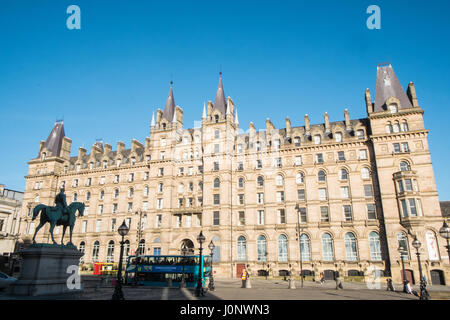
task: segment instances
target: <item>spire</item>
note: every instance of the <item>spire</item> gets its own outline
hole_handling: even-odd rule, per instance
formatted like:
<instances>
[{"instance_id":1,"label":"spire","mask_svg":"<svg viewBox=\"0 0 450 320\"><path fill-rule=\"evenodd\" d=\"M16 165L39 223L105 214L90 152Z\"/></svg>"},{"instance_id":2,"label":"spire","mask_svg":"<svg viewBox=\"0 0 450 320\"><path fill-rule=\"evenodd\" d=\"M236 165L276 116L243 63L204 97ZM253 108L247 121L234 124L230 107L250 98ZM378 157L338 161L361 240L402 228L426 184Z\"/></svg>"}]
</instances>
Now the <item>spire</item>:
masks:
<instances>
[{"instance_id":1,"label":"spire","mask_svg":"<svg viewBox=\"0 0 450 320\"><path fill-rule=\"evenodd\" d=\"M204 102L203 110L202 119L205 119L206 117L206 103Z\"/></svg>"},{"instance_id":2,"label":"spire","mask_svg":"<svg viewBox=\"0 0 450 320\"><path fill-rule=\"evenodd\" d=\"M412 108L411 102L407 97L391 65L392 64L381 64L377 66L377 78L376 82L375 103L374 112L382 112L387 110L386 102L388 98L393 97L397 98L400 102L399 110L400 109Z\"/></svg>"},{"instance_id":3,"label":"spire","mask_svg":"<svg viewBox=\"0 0 450 320\"><path fill-rule=\"evenodd\" d=\"M154 127L155 125L155 120L154 111L152 114L151 127Z\"/></svg>"},{"instance_id":4,"label":"spire","mask_svg":"<svg viewBox=\"0 0 450 320\"><path fill-rule=\"evenodd\" d=\"M169 93L163 113L162 117L168 119L166 120L171 121L173 118L175 111L175 105L173 91L173 81L171 81L170 84L170 89Z\"/></svg>"},{"instance_id":5,"label":"spire","mask_svg":"<svg viewBox=\"0 0 450 320\"><path fill-rule=\"evenodd\" d=\"M226 103L225 96L223 88L222 79L222 72L220 72L220 77L218 86L215 99L214 102L214 109L218 109L224 116L226 113Z\"/></svg>"},{"instance_id":6,"label":"spire","mask_svg":"<svg viewBox=\"0 0 450 320\"><path fill-rule=\"evenodd\" d=\"M44 144L45 148L50 151L52 157L53 156L60 156L63 138L65 137L64 125L62 120L57 120L50 134Z\"/></svg>"}]
</instances>

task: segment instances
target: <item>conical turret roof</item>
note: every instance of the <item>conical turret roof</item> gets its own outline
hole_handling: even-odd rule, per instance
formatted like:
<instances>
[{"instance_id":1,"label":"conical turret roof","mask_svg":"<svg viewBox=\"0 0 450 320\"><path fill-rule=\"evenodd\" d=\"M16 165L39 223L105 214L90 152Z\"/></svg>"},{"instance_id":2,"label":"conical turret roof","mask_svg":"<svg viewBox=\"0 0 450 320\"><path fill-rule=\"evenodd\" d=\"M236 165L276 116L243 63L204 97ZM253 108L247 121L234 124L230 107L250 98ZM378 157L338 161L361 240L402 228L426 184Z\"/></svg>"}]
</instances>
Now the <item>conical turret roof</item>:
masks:
<instances>
[{"instance_id":1,"label":"conical turret roof","mask_svg":"<svg viewBox=\"0 0 450 320\"><path fill-rule=\"evenodd\" d=\"M164 118L168 120L168 121L172 121L174 114L175 109L175 105L173 91L173 82L171 82L170 90L162 116L162 118Z\"/></svg>"},{"instance_id":2,"label":"conical turret roof","mask_svg":"<svg viewBox=\"0 0 450 320\"><path fill-rule=\"evenodd\" d=\"M214 106L213 110L216 109L217 109L222 112L223 115L227 114L226 113L226 101L223 86L221 72L218 86L215 99L214 102Z\"/></svg>"},{"instance_id":3,"label":"conical turret roof","mask_svg":"<svg viewBox=\"0 0 450 320\"><path fill-rule=\"evenodd\" d=\"M45 148L50 151L52 157L53 156L60 156L61 149L62 145L62 141L65 136L63 121L57 121L44 144Z\"/></svg>"}]
</instances>

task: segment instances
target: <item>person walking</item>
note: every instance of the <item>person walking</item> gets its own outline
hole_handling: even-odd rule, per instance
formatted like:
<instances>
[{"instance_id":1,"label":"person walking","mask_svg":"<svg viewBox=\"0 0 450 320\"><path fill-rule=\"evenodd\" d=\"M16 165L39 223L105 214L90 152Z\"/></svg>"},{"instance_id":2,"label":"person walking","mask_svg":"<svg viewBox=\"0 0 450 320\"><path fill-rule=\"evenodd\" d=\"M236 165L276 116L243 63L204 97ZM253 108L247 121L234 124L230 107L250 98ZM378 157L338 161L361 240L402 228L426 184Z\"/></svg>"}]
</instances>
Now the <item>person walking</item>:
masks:
<instances>
[{"instance_id":1,"label":"person walking","mask_svg":"<svg viewBox=\"0 0 450 320\"><path fill-rule=\"evenodd\" d=\"M324 274L322 271L320 274L320 284L322 285L324 282Z\"/></svg>"},{"instance_id":2,"label":"person walking","mask_svg":"<svg viewBox=\"0 0 450 320\"><path fill-rule=\"evenodd\" d=\"M343 287L341 279L339 275L339 273L336 273L335 279L336 283L336 290L343 289Z\"/></svg>"},{"instance_id":3,"label":"person walking","mask_svg":"<svg viewBox=\"0 0 450 320\"><path fill-rule=\"evenodd\" d=\"M395 291L394 287L393 286L392 280L393 279L389 278L385 281L387 281L387 291Z\"/></svg>"}]
</instances>

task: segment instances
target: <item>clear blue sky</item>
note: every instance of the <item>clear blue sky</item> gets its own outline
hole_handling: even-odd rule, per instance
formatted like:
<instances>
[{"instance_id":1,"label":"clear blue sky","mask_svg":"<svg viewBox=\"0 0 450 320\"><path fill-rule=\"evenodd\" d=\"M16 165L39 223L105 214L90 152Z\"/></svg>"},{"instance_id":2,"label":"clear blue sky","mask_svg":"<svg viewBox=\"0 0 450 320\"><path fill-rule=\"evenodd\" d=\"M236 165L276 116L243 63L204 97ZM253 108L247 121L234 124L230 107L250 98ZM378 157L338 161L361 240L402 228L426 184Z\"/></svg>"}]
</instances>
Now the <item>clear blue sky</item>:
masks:
<instances>
[{"instance_id":1,"label":"clear blue sky","mask_svg":"<svg viewBox=\"0 0 450 320\"><path fill-rule=\"evenodd\" d=\"M447 165L450 154L448 138L450 90L450 1L365 1L361 0L323 1L102 1L61 0L19 1L0 0L0 133L0 182L13 189L24 190L28 159L36 157L40 141L46 139L56 119L64 118L66 134L73 140L72 154L76 154L79 146L90 147L98 137L115 146L120 139L129 147L132 137L144 142L148 135L152 112L164 106L172 75L174 82L175 103L184 108L184 127L193 127L193 121L201 118L203 102L214 99L218 81L218 72L222 67L225 93L233 98L238 108L241 128L247 129L251 120L259 128L264 128L266 117L270 117L276 128L284 127L284 118L289 115L294 126L303 125L303 115L309 113L312 123L323 123L323 112L328 111L331 121L343 120L344 107L349 109L351 118L365 118L364 90L368 87L375 96L376 63L390 61L404 88L411 81L415 82L420 105L425 109L425 126L430 129L429 140L440 200L450 200L450 175ZM81 9L81 30L67 30L66 25L66 7L76 3ZM366 8L373 3L381 7L381 30L368 30Z\"/></svg>"}]
</instances>

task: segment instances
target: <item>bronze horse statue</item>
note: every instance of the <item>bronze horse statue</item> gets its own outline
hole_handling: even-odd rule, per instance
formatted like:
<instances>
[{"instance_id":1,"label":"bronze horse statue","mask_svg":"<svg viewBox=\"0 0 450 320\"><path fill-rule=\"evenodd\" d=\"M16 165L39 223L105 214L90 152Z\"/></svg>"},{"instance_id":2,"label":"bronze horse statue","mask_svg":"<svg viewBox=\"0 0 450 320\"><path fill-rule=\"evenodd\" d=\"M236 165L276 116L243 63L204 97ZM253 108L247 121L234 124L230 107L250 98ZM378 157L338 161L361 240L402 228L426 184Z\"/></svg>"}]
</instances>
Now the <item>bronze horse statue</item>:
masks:
<instances>
[{"instance_id":1,"label":"bronze horse statue","mask_svg":"<svg viewBox=\"0 0 450 320\"><path fill-rule=\"evenodd\" d=\"M63 241L66 229L69 225L70 229L70 240L68 245L72 245L72 234L76 219L75 214L78 209L79 216L83 216L85 206L84 203L78 202L74 202L67 206L70 215L63 215L61 208L49 206L41 204L37 205L33 210L33 215L32 220L35 220L38 214L40 213L40 222L35 231L33 238L33 243L36 243L35 239L36 235L40 228L45 225L46 222L50 223L50 232L53 244L57 244L53 236L53 231L55 226L63 226L63 231L62 235L61 244L64 245Z\"/></svg>"}]
</instances>

